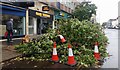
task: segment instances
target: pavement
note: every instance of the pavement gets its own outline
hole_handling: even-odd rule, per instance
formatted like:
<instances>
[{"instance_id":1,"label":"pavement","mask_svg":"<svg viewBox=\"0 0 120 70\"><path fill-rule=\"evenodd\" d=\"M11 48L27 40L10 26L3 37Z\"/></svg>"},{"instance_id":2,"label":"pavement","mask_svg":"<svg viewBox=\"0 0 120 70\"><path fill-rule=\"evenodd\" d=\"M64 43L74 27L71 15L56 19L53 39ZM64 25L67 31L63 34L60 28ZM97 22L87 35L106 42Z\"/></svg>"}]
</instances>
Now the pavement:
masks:
<instances>
[{"instance_id":1,"label":"pavement","mask_svg":"<svg viewBox=\"0 0 120 70\"><path fill-rule=\"evenodd\" d=\"M8 44L7 46L6 40L0 41L0 42L2 45L1 44L2 52L2 56L0 56L0 58L2 58L1 62L2 61L3 62L11 59L21 55L22 54L17 53L15 49L14 51L14 46L19 44L23 41L20 39L14 39L12 44L11 42L11 44L8 48Z\"/></svg>"},{"instance_id":2,"label":"pavement","mask_svg":"<svg viewBox=\"0 0 120 70\"><path fill-rule=\"evenodd\" d=\"M11 59L21 55L22 54L17 53L15 49L14 51L14 46L19 44L22 43L22 38L14 38L12 39L13 41L9 47L8 47L7 43L7 39L4 39L0 40L0 53L2 53L0 56L0 62L3 62ZM39 37L41 35L32 35L31 34L30 39Z\"/></svg>"},{"instance_id":3,"label":"pavement","mask_svg":"<svg viewBox=\"0 0 120 70\"><path fill-rule=\"evenodd\" d=\"M107 49L108 53L109 53L110 57L107 57L106 60L103 65L102 68L118 68L118 45L119 47L118 42L119 37L118 39L119 36L118 35L118 30L114 29L105 29L105 33L108 38L109 42L109 43L106 49Z\"/></svg>"},{"instance_id":4,"label":"pavement","mask_svg":"<svg viewBox=\"0 0 120 70\"><path fill-rule=\"evenodd\" d=\"M22 38L14 38L12 39L13 41L9 47L8 47L7 43L7 39L4 39L0 40L0 63L11 59L21 55L22 54L17 53L15 49L14 51L14 46L19 44L22 43ZM32 35L31 34L30 39L39 37L41 35ZM1 55L1 53L2 53L2 54Z\"/></svg>"}]
</instances>

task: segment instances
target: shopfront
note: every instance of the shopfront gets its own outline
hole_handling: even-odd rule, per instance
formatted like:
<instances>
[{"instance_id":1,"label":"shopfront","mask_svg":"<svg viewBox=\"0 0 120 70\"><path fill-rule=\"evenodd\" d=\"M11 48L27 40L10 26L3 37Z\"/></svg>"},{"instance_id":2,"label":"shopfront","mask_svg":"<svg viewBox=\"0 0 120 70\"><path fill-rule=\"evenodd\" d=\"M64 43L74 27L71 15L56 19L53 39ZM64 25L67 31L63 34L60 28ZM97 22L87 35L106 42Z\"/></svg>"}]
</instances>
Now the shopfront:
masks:
<instances>
[{"instance_id":1,"label":"shopfront","mask_svg":"<svg viewBox=\"0 0 120 70\"><path fill-rule=\"evenodd\" d=\"M4 38L4 34L6 31L6 22L11 18L13 18L13 26L14 32L13 30L14 34L13 32L13 37L20 37L25 35L25 19L26 13L25 15L26 11L26 10L22 8L12 7L14 6L2 5L0 4L1 9L2 7L2 11L0 11L0 16L2 16L2 20L0 21L3 23L0 23L0 27L2 31L1 33L0 31L0 37Z\"/></svg>"},{"instance_id":2,"label":"shopfront","mask_svg":"<svg viewBox=\"0 0 120 70\"><path fill-rule=\"evenodd\" d=\"M69 18L70 15L67 13L63 11L55 11L55 17L56 21L58 19L65 19Z\"/></svg>"},{"instance_id":3,"label":"shopfront","mask_svg":"<svg viewBox=\"0 0 120 70\"><path fill-rule=\"evenodd\" d=\"M61 11L55 10L54 11L55 20L64 19L68 19L70 17L68 16L72 16L71 15L65 12L60 10ZM58 26L58 24L57 23L54 24L55 26L56 29Z\"/></svg>"},{"instance_id":4,"label":"shopfront","mask_svg":"<svg viewBox=\"0 0 120 70\"><path fill-rule=\"evenodd\" d=\"M29 32L27 33L32 34L41 34L46 33L46 29L51 26L52 28L53 15L45 13L38 11L33 10L29 10L29 17L30 15L29 22L30 20L29 24L30 23L28 26L29 28ZM31 25L30 26L30 24L31 24Z\"/></svg>"}]
</instances>

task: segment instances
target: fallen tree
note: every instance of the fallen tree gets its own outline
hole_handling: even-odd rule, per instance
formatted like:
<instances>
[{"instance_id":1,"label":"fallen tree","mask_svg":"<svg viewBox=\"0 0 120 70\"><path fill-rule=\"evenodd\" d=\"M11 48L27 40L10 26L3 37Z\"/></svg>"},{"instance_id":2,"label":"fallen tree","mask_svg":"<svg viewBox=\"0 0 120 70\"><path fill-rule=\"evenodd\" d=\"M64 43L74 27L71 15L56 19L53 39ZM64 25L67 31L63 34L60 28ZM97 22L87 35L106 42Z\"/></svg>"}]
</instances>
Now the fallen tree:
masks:
<instances>
[{"instance_id":1,"label":"fallen tree","mask_svg":"<svg viewBox=\"0 0 120 70\"><path fill-rule=\"evenodd\" d=\"M72 19L64 20L63 19L56 22L58 24L58 28L57 29L53 29L49 28L46 34L44 34L41 36L32 40L32 41L28 43L24 43L16 46L16 51L17 49L19 53L20 52L26 55L28 55L22 59L41 60L47 60L51 59L52 56L53 42L56 41L58 33L64 36L67 42L67 43L60 44L62 43L57 43L57 52L60 60L59 62L64 64L65 63L67 62L68 56L68 44L69 42L72 46L73 51L76 62L77 60L77 65L75 65L79 68L84 68L94 66L94 67L97 66L99 61L95 59L93 54L94 52L94 48L95 42L98 42L99 44L99 50L101 58L102 59L104 59L109 54L106 51L106 47L108 43L108 40L101 28L101 27L98 23L92 24L92 23L88 21L84 21L80 22L80 21L76 19Z\"/></svg>"}]
</instances>

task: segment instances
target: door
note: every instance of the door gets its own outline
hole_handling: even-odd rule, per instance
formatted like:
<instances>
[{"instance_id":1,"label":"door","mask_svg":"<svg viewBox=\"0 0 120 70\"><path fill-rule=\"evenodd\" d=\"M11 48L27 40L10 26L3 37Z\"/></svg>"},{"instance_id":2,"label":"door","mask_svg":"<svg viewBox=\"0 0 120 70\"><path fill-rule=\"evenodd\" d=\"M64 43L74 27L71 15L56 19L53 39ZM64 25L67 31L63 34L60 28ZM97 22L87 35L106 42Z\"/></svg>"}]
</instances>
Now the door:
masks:
<instances>
[{"instance_id":1,"label":"door","mask_svg":"<svg viewBox=\"0 0 120 70\"><path fill-rule=\"evenodd\" d=\"M42 34L42 19L37 19L37 34Z\"/></svg>"}]
</instances>

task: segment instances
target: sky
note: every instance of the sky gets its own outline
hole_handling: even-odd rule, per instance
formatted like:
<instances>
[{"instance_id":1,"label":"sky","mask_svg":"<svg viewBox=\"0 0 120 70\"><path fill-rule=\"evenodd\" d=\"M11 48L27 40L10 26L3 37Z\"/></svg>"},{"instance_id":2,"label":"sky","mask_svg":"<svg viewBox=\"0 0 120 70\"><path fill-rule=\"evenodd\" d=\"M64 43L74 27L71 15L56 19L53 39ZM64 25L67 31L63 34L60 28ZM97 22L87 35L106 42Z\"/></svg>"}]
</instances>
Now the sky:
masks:
<instances>
[{"instance_id":1,"label":"sky","mask_svg":"<svg viewBox=\"0 0 120 70\"><path fill-rule=\"evenodd\" d=\"M96 16L97 22L101 23L106 22L110 19L116 19L118 16L118 3L120 0L88 0L90 1L96 5L98 9L97 10L97 15Z\"/></svg>"}]
</instances>

